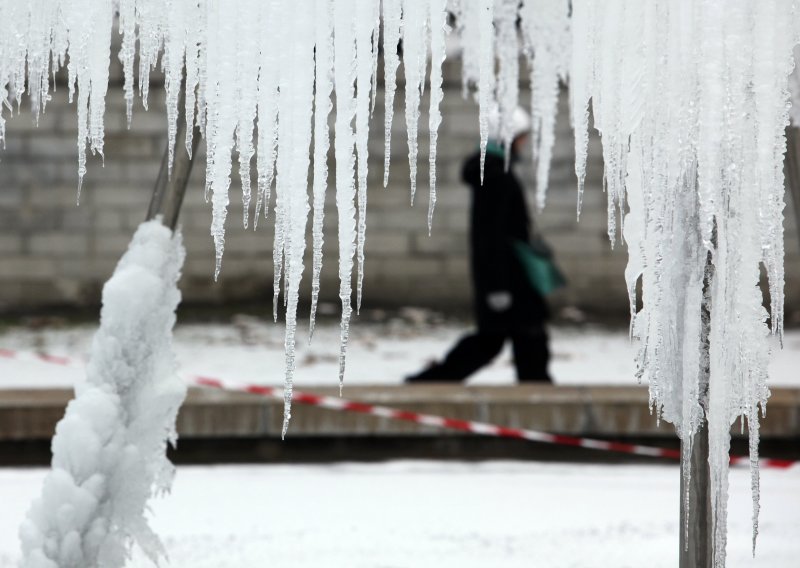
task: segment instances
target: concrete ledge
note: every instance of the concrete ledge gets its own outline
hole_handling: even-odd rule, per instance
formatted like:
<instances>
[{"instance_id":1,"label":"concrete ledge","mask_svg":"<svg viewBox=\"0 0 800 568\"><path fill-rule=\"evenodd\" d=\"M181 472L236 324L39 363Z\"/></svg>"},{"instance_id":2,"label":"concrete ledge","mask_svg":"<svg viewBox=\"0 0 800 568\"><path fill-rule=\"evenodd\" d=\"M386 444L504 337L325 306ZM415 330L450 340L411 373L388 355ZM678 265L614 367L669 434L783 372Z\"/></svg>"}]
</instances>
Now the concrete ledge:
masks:
<instances>
[{"instance_id":1,"label":"concrete ledge","mask_svg":"<svg viewBox=\"0 0 800 568\"><path fill-rule=\"evenodd\" d=\"M343 396L351 400L459 419L476 420L506 426L593 437L674 437L674 430L668 422L659 424L649 410L647 389L642 387L570 387L543 385L500 387L434 386L348 387ZM178 418L178 431L183 438L230 438L279 437L282 421L282 401L245 394L213 390L191 389ZM452 433L431 427L349 412L340 412L295 403L288 437L406 436L432 436ZM49 440L73 393L67 389L47 390L0 390L0 441ZM761 422L761 438L787 439L800 437L800 389L773 388L767 415ZM339 388L316 388L313 393L336 396ZM731 430L735 436L742 436L738 421Z\"/></svg>"}]
</instances>

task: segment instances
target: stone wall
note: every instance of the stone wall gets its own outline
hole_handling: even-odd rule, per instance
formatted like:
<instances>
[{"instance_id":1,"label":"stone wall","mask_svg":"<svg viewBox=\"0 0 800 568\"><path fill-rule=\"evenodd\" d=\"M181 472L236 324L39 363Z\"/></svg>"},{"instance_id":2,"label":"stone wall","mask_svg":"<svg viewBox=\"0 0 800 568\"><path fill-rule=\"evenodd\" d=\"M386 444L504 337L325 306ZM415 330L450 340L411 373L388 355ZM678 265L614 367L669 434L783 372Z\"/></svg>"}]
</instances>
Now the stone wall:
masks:
<instances>
[{"instance_id":1,"label":"stone wall","mask_svg":"<svg viewBox=\"0 0 800 568\"><path fill-rule=\"evenodd\" d=\"M97 305L100 290L145 212L167 140L163 90L157 80L151 87L149 112L137 100L132 127L128 130L116 61L107 98L105 160L90 156L80 204L76 206L77 173L76 146L77 119L63 83L54 94L36 128L24 104L22 114L8 121L6 149L0 156L0 310L32 308L53 305ZM460 96L460 65L451 61L445 68L446 89L438 148L438 198L432 235L427 232L428 181L428 146L427 113L421 115L418 187L415 207L409 207L409 179L402 88L396 98L390 186L383 190L383 90L371 125L364 307L420 305L447 310L466 310L470 300L467 246L468 193L460 181L461 161L478 147L477 105ZM602 165L599 139L592 137L581 223L576 223L576 197L572 135L569 126L566 96L561 97L557 137L547 208L534 219L552 245L571 284L553 300L560 305L574 305L590 312L628 314L623 274L627 256L623 245L612 249L606 233L606 202L602 187ZM213 281L214 248L209 233L211 208L203 199L204 153L196 161L180 219L188 254L181 286L186 302L263 301L272 296L272 220L261 222L258 231L243 230L238 174L234 174L222 275L217 283ZM332 182L326 212L322 298L326 301L338 302L336 223ZM787 211L787 310L800 309L800 258L790 207ZM533 203L533 179L527 159L518 169L529 190L529 204ZM304 278L304 292L307 298L311 276ZM331 159L331 183L335 167Z\"/></svg>"}]
</instances>

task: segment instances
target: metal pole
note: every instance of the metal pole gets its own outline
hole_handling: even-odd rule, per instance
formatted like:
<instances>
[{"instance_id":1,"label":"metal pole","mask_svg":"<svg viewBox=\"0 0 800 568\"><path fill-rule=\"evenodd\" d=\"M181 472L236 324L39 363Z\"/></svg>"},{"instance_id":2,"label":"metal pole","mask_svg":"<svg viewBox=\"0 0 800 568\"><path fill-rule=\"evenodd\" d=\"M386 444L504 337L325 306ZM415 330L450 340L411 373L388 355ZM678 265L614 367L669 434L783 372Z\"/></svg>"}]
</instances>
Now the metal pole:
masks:
<instances>
[{"instance_id":1,"label":"metal pole","mask_svg":"<svg viewBox=\"0 0 800 568\"><path fill-rule=\"evenodd\" d=\"M788 188L794 208L797 234L800 238L800 128L790 126L786 129L787 145L787 151L784 165Z\"/></svg>"},{"instance_id":2,"label":"metal pole","mask_svg":"<svg viewBox=\"0 0 800 568\"><path fill-rule=\"evenodd\" d=\"M710 474L708 460L709 447L707 426L703 424L700 430L695 434L690 458L691 472L691 478L688 490L688 512L686 508L687 502L684 497L687 491L684 478L681 473L680 542L680 568L712 568L713 543L712 542L710 492Z\"/></svg>"},{"instance_id":3,"label":"metal pole","mask_svg":"<svg viewBox=\"0 0 800 568\"><path fill-rule=\"evenodd\" d=\"M713 535L711 507L709 454L708 424L705 419L693 438L689 464L691 475L688 488L683 473L686 466L683 450L681 460L680 509L680 545L679 568L713 568ZM705 352L705 356L702 360L709 361L711 313L711 287L714 274L714 268L710 251L706 258L703 297L701 309L702 327L702 348ZM700 378L699 388L702 395L701 405L707 410L710 367L706 367ZM712 237L712 241L716 246L716 233ZM686 441L682 440L681 445L684 451Z\"/></svg>"},{"instance_id":4,"label":"metal pole","mask_svg":"<svg viewBox=\"0 0 800 568\"><path fill-rule=\"evenodd\" d=\"M177 221L199 142L200 138L199 128L195 127L193 133L191 158L182 146L185 139L187 127L185 108L185 93L181 87L178 105L177 126L173 151L173 165L171 175L168 170L169 148L166 148L149 207L146 219L151 220L160 215L164 225L175 231Z\"/></svg>"}]
</instances>

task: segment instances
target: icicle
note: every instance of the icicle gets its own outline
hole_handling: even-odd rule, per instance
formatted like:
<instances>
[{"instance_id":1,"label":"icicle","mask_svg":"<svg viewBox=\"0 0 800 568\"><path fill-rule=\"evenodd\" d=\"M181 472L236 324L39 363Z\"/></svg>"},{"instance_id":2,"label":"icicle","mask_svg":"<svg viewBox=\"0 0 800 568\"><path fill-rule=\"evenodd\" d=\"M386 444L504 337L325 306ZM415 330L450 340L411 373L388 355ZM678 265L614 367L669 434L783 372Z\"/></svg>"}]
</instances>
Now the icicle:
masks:
<instances>
[{"instance_id":1,"label":"icicle","mask_svg":"<svg viewBox=\"0 0 800 568\"><path fill-rule=\"evenodd\" d=\"M356 297L356 310L360 312L364 270L364 244L366 231L368 156L370 101L373 65L373 39L379 31L375 26L378 4L371 0L357 0L356 5L355 31L356 49L356 138L357 168L357 261L358 267Z\"/></svg>"},{"instance_id":2,"label":"icicle","mask_svg":"<svg viewBox=\"0 0 800 568\"><path fill-rule=\"evenodd\" d=\"M545 206L549 174L555 140L555 128L559 91L559 81L567 81L570 53L570 32L569 3L563 0L525 0L520 13L524 44L530 72L532 129L532 155L536 170L536 205L540 212Z\"/></svg>"},{"instance_id":3,"label":"icicle","mask_svg":"<svg viewBox=\"0 0 800 568\"><path fill-rule=\"evenodd\" d=\"M391 152L391 134L394 105L394 100L396 89L396 75L400 60L398 53L398 46L401 34L402 20L402 0L383 0L383 33L384 41L383 46L385 79L384 83L385 113L384 160L384 174L383 183L384 189L388 186Z\"/></svg>"},{"instance_id":4,"label":"icicle","mask_svg":"<svg viewBox=\"0 0 800 568\"><path fill-rule=\"evenodd\" d=\"M489 117L494 99L494 77L494 33L493 28L494 0L477 0L478 8L478 20L479 30L478 37L480 54L479 101L480 107L479 112L480 134L480 177L482 185L484 176L484 165L489 133Z\"/></svg>"},{"instance_id":5,"label":"icicle","mask_svg":"<svg viewBox=\"0 0 800 568\"><path fill-rule=\"evenodd\" d=\"M514 129L513 116L518 104L519 80L519 49L516 25L519 0L498 0L495 6L496 35L495 46L499 63L497 82L497 98L500 122L499 135L500 141L505 149L505 165L506 171L510 166L511 146L514 136Z\"/></svg>"},{"instance_id":6,"label":"icicle","mask_svg":"<svg viewBox=\"0 0 800 568\"><path fill-rule=\"evenodd\" d=\"M446 0L431 0L430 4L431 52L431 63L430 80L431 90L429 106L429 137L430 141L429 158L429 181L430 193L428 213L428 234L431 234L434 210L436 202L436 165L438 129L442 120L440 105L443 98L442 79L442 65L446 57L445 48L445 35L449 31L447 23Z\"/></svg>"},{"instance_id":7,"label":"icicle","mask_svg":"<svg viewBox=\"0 0 800 568\"><path fill-rule=\"evenodd\" d=\"M422 0L403 0L403 62L405 73L405 105L411 187L410 201L413 206L416 187L418 144L417 137L418 133L419 109L420 101L423 88L426 63L426 33L428 13Z\"/></svg>"},{"instance_id":8,"label":"icicle","mask_svg":"<svg viewBox=\"0 0 800 568\"><path fill-rule=\"evenodd\" d=\"M310 313L309 342L313 336L320 286L320 278L323 256L323 227L325 200L328 178L328 170L327 161L330 142L328 119L332 106L330 97L333 86L332 76L333 64L333 4L331 0L316 0L315 11L316 16L315 37L316 48L315 53L314 151L313 206L313 257L312 300Z\"/></svg>"},{"instance_id":9,"label":"icicle","mask_svg":"<svg viewBox=\"0 0 800 568\"><path fill-rule=\"evenodd\" d=\"M218 24L209 29L207 57L209 90L206 94L209 111L207 118L206 136L207 142L207 188L211 196L212 206L211 234L213 238L216 254L214 278L218 278L221 270L225 233L225 224L229 202L229 193L232 156L234 145L234 133L237 125L236 106L236 76L237 44L230 39L236 37L244 15L241 5L237 3L234 7L228 6L221 0L213 0L208 3L209 21L214 21Z\"/></svg>"},{"instance_id":10,"label":"icicle","mask_svg":"<svg viewBox=\"0 0 800 568\"><path fill-rule=\"evenodd\" d=\"M240 24L240 30L236 37L237 48L239 53L237 60L236 76L237 88L237 101L236 147L239 155L239 170L242 189L243 215L243 227L247 228L250 211L251 193L251 175L250 163L254 153L253 138L254 122L256 118L258 91L259 56L257 44L252 40L259 35L259 23L256 18L243 15ZM252 14L256 12L257 6L257 0L252 0L241 5L244 14Z\"/></svg>"},{"instance_id":11,"label":"icicle","mask_svg":"<svg viewBox=\"0 0 800 568\"><path fill-rule=\"evenodd\" d=\"M264 33L259 34L260 48L260 66L258 92L258 143L257 154L258 190L254 219L255 229L263 206L265 218L268 212L276 155L279 94L278 85L283 66L280 65L280 52L288 39L285 35L285 26L280 25L286 15L288 6L278 0L260 3L261 15L266 27Z\"/></svg>"},{"instance_id":12,"label":"icicle","mask_svg":"<svg viewBox=\"0 0 800 568\"><path fill-rule=\"evenodd\" d=\"M202 65L201 58L206 51L203 45L205 10L196 10L186 15L185 78L185 114L188 125L184 143L188 156L192 156L194 130L193 125L203 127L204 123L199 112L196 113L199 97L197 92L200 88L200 80ZM196 38L189 42L188 38Z\"/></svg>"},{"instance_id":13,"label":"icicle","mask_svg":"<svg viewBox=\"0 0 800 568\"><path fill-rule=\"evenodd\" d=\"M134 98L134 83L133 72L136 49L136 30L135 7L135 0L120 0L119 9L119 32L122 36L121 46L119 55L119 59L122 64L123 70L124 84L123 88L126 107L127 126L130 128L132 120L132 113Z\"/></svg>"},{"instance_id":14,"label":"icicle","mask_svg":"<svg viewBox=\"0 0 800 568\"><path fill-rule=\"evenodd\" d=\"M303 259L306 246L305 234L309 208L307 189L309 160L309 149L311 142L314 81L314 45L315 33L313 20L309 22L308 14L300 10L293 10L285 24L291 31L293 39L288 48L287 57L292 73L285 75L286 80L281 82L280 90L287 95L281 97L280 114L289 120L282 120L279 125L279 151L277 165L276 192L279 200L284 200L283 210L285 243L284 247L286 316L285 353L284 418L282 432L282 437L286 435L291 415L292 388L295 365L295 353L297 314L300 283L304 269Z\"/></svg>"},{"instance_id":15,"label":"icicle","mask_svg":"<svg viewBox=\"0 0 800 568\"><path fill-rule=\"evenodd\" d=\"M177 129L178 105L185 65L186 25L187 15L184 10L187 5L179 1L169 5L167 20L168 33L165 45L165 52L162 61L162 66L165 77L165 84L168 131L168 172L170 176L174 159L175 141ZM192 131L188 127L186 131Z\"/></svg>"},{"instance_id":16,"label":"icicle","mask_svg":"<svg viewBox=\"0 0 800 568\"><path fill-rule=\"evenodd\" d=\"M462 54L462 97L467 98L471 88L477 88L479 83L481 43L475 39L480 37L480 12L483 8L480 1L470 0L463 0L455 6L456 12L456 30L461 40Z\"/></svg>"},{"instance_id":17,"label":"icicle","mask_svg":"<svg viewBox=\"0 0 800 568\"><path fill-rule=\"evenodd\" d=\"M354 152L355 136L351 123L356 115L356 105L354 87L356 79L356 55L353 24L354 14L353 5L349 2L335 2L334 7L334 86L336 101L335 145L336 171L336 199L338 218L340 298L342 303L341 326L341 340L339 362L339 374L340 392L343 385L346 351L349 334L349 327L352 310L352 275L355 238L355 186L354 182L355 168L355 157Z\"/></svg>"},{"instance_id":18,"label":"icicle","mask_svg":"<svg viewBox=\"0 0 800 568\"><path fill-rule=\"evenodd\" d=\"M594 52L593 39L593 24L595 16L595 2L591 0L574 0L572 16L572 39L569 92L570 96L570 117L575 140L575 169L578 185L577 214L578 221L580 216L586 171L586 165L588 149L589 104L593 79L593 62L591 57Z\"/></svg>"}]
</instances>

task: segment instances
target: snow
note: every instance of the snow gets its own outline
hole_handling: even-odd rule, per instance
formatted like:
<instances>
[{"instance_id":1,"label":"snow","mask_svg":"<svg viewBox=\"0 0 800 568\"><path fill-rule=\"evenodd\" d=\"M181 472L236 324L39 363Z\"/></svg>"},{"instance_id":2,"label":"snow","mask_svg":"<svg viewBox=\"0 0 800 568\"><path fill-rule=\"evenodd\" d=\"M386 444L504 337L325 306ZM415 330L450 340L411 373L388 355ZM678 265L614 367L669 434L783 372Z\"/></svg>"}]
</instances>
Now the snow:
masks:
<instances>
[{"instance_id":1,"label":"snow","mask_svg":"<svg viewBox=\"0 0 800 568\"><path fill-rule=\"evenodd\" d=\"M253 568L263 566L266 558L273 567L373 568L377 566L454 568L547 566L554 568L598 568L632 566L671 568L677 565L679 522L676 503L680 474L677 466L551 464L498 461L476 463L412 461L399 461L376 464L354 464L179 467L170 496L153 502L152 525L162 535L171 566L201 568ZM745 469L731 471L731 517L729 544L729 566L741 567L792 567L800 551L800 471L764 471L762 544L755 559L751 558L747 518L749 477ZM0 566L12 566L19 556L15 529L46 473L37 469L0 469L0 501L5 509L0 519ZM138 552L128 568L152 567Z\"/></svg>"},{"instance_id":2,"label":"snow","mask_svg":"<svg viewBox=\"0 0 800 568\"><path fill-rule=\"evenodd\" d=\"M52 443L52 468L43 480L41 496L34 500L20 529L23 558L21 566L33 568L83 568L87 566L123 567L133 542L138 542L154 561L163 554L162 546L144 518L149 497L170 487L172 468L165 455L165 443L176 441L175 420L187 386L177 377L177 366L171 348L171 334L180 297L177 284L184 257L180 236L176 236L158 220L142 223L104 290L100 327L92 341L91 354L86 371L86 381L76 385L76 394L58 425Z\"/></svg>"},{"instance_id":3,"label":"snow","mask_svg":"<svg viewBox=\"0 0 800 568\"><path fill-rule=\"evenodd\" d=\"M281 385L283 380L283 331L270 322L239 315L232 324L179 324L174 331L174 349L182 375L204 375L238 381ZM420 325L398 319L382 323L359 322L353 328L347 385L398 385L403 377L420 369L435 358L441 358L468 326L454 322ZM631 345L627 332L589 325L584 327L556 327L551 330L551 374L559 385L636 385L635 346ZM317 323L314 342L297 341L295 384L304 389L332 385L338 375L338 325L323 319ZM0 333L0 348L13 349L82 358L88 354L94 328L90 326L31 329L11 326ZM83 380L81 366L58 366L27 358L0 359L0 388L34 388L67 387ZM771 386L800 387L800 375L795 371L800 363L800 330L788 330L784 339L784 350L776 350L769 367ZM468 385L508 385L514 383L511 349L507 347L493 363L469 379ZM308 332L301 321L298 333L302 338Z\"/></svg>"}]
</instances>

